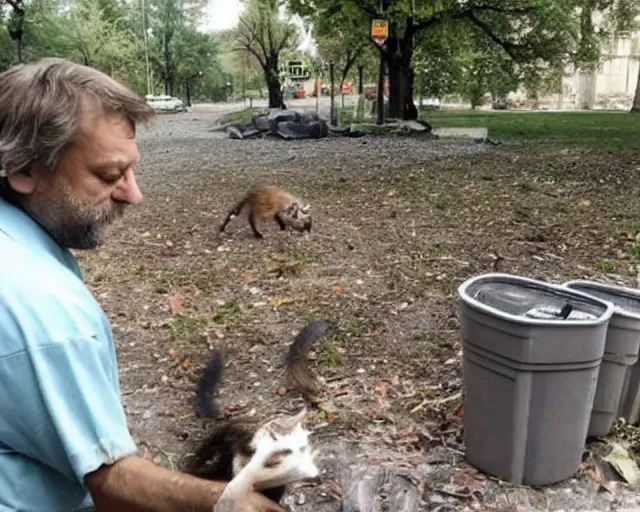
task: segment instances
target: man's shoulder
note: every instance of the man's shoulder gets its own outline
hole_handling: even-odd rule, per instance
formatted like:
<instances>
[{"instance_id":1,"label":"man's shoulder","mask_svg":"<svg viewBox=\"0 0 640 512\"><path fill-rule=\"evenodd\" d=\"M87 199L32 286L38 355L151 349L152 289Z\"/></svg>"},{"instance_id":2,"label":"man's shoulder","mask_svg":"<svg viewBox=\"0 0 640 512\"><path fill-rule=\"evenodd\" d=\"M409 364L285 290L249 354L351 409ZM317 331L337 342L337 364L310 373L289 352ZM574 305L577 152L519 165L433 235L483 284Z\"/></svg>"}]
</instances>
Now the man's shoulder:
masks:
<instances>
[{"instance_id":1,"label":"man's shoulder","mask_svg":"<svg viewBox=\"0 0 640 512\"><path fill-rule=\"evenodd\" d=\"M10 341L0 346L0 355L23 348L25 344L47 344L73 337L90 337L111 338L108 323L100 306L80 278L69 269L54 259L22 247L14 242L0 236L0 251L3 255L3 275L0 281L0 335Z\"/></svg>"}]
</instances>

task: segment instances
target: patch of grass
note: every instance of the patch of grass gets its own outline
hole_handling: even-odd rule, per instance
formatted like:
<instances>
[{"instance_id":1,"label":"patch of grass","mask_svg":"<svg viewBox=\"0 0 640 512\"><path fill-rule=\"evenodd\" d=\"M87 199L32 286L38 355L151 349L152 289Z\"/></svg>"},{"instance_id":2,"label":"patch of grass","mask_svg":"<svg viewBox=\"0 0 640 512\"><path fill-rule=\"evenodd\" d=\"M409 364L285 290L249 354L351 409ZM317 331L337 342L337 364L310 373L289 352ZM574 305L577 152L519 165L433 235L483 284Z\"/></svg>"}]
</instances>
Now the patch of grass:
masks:
<instances>
[{"instance_id":1,"label":"patch of grass","mask_svg":"<svg viewBox=\"0 0 640 512\"><path fill-rule=\"evenodd\" d=\"M209 289L212 281L212 276L210 272L206 271L201 271L197 272L191 271L182 271L168 270L170 271L165 271L160 274L156 286L156 292L161 293L166 293L173 288L187 286L191 285L195 286L199 289L205 291Z\"/></svg>"},{"instance_id":2,"label":"patch of grass","mask_svg":"<svg viewBox=\"0 0 640 512\"><path fill-rule=\"evenodd\" d=\"M638 234L637 234L634 241L630 244L625 246L624 250L631 255L634 259L639 260L640 260L640 233Z\"/></svg>"},{"instance_id":3,"label":"patch of grass","mask_svg":"<svg viewBox=\"0 0 640 512\"><path fill-rule=\"evenodd\" d=\"M218 312L213 318L214 322L219 325L227 324L238 318L242 312L239 301L236 299L231 299L224 304Z\"/></svg>"},{"instance_id":4,"label":"patch of grass","mask_svg":"<svg viewBox=\"0 0 640 512\"><path fill-rule=\"evenodd\" d=\"M313 263L326 264L326 255L322 253L311 250L303 249L292 249L287 251L287 255L293 260L303 262L308 264Z\"/></svg>"},{"instance_id":5,"label":"patch of grass","mask_svg":"<svg viewBox=\"0 0 640 512\"><path fill-rule=\"evenodd\" d=\"M424 342L427 343L433 342L435 339L435 333L431 332L427 332L416 336L416 340Z\"/></svg>"},{"instance_id":6,"label":"patch of grass","mask_svg":"<svg viewBox=\"0 0 640 512\"><path fill-rule=\"evenodd\" d=\"M207 323L206 319L201 317L189 315L176 315L173 320L170 327L170 337L172 341L179 341L190 342L199 339L201 332Z\"/></svg>"},{"instance_id":7,"label":"patch of grass","mask_svg":"<svg viewBox=\"0 0 640 512\"><path fill-rule=\"evenodd\" d=\"M617 263L614 261L606 260L602 260L599 264L598 266L600 271L604 273L615 273L617 270Z\"/></svg>"},{"instance_id":8,"label":"patch of grass","mask_svg":"<svg viewBox=\"0 0 640 512\"><path fill-rule=\"evenodd\" d=\"M233 123L250 123L253 117L264 113L264 109L252 108L248 108L237 111L229 112L224 114L217 119L220 124Z\"/></svg>"},{"instance_id":9,"label":"patch of grass","mask_svg":"<svg viewBox=\"0 0 640 512\"><path fill-rule=\"evenodd\" d=\"M420 115L435 127L488 127L490 138L505 141L531 143L541 143L561 146L616 150L640 150L640 139L636 136L640 128L640 115L621 112L563 112L457 111L431 111L423 110Z\"/></svg>"},{"instance_id":10,"label":"patch of grass","mask_svg":"<svg viewBox=\"0 0 640 512\"><path fill-rule=\"evenodd\" d=\"M332 366L336 366L342 363L342 358L337 348L334 344L329 341L323 343L322 349L322 353L321 358L324 363Z\"/></svg>"}]
</instances>

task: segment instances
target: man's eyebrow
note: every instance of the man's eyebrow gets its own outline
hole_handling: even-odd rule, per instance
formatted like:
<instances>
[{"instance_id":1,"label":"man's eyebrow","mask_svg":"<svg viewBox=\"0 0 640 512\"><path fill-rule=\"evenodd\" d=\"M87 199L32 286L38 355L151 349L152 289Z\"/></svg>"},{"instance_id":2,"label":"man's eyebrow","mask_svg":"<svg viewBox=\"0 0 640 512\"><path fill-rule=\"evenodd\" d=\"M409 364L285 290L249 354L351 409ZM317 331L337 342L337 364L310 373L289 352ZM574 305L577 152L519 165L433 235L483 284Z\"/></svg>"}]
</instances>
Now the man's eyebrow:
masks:
<instances>
[{"instance_id":1,"label":"man's eyebrow","mask_svg":"<svg viewBox=\"0 0 640 512\"><path fill-rule=\"evenodd\" d=\"M139 159L135 158L136 159L119 158L115 158L110 160L106 160L92 166L93 170L103 170L115 168L121 170L130 166L138 163Z\"/></svg>"}]
</instances>

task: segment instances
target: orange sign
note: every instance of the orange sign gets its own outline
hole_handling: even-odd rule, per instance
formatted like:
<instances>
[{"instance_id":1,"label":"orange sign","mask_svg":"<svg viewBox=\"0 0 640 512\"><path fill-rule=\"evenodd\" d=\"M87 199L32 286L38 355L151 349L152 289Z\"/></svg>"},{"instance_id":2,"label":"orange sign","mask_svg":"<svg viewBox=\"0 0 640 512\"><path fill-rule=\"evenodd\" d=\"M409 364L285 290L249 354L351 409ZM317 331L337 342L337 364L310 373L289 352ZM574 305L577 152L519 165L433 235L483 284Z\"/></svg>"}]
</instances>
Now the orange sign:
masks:
<instances>
[{"instance_id":1,"label":"orange sign","mask_svg":"<svg viewBox=\"0 0 640 512\"><path fill-rule=\"evenodd\" d=\"M388 20L383 20L377 19L379 20L372 20L371 29L371 37L375 39L381 39L386 40L388 36Z\"/></svg>"}]
</instances>

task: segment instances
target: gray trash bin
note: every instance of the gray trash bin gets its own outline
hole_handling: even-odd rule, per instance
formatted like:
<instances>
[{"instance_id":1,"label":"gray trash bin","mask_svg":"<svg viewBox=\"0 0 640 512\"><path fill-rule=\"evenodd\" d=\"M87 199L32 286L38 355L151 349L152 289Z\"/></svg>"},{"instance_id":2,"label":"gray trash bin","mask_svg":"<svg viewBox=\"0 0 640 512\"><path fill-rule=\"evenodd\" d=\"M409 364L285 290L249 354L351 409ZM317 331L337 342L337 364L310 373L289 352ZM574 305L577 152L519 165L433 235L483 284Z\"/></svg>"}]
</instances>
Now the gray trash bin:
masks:
<instances>
[{"instance_id":1,"label":"gray trash bin","mask_svg":"<svg viewBox=\"0 0 640 512\"><path fill-rule=\"evenodd\" d=\"M640 291L630 288L583 280L568 281L562 285L613 303L616 307L609 323L604 354L600 369L588 434L590 436L605 436L609 434L616 418L621 416L631 423L637 422L640 405L640 367L637 363L640 349Z\"/></svg>"},{"instance_id":2,"label":"gray trash bin","mask_svg":"<svg viewBox=\"0 0 640 512\"><path fill-rule=\"evenodd\" d=\"M480 470L516 484L535 485L549 485L571 477L579 468L585 445L599 367L603 356L607 329L614 308L613 304L567 288L537 280L506 274L491 273L471 278L458 288L463 346L464 420L466 456L468 462Z\"/></svg>"}]
</instances>

